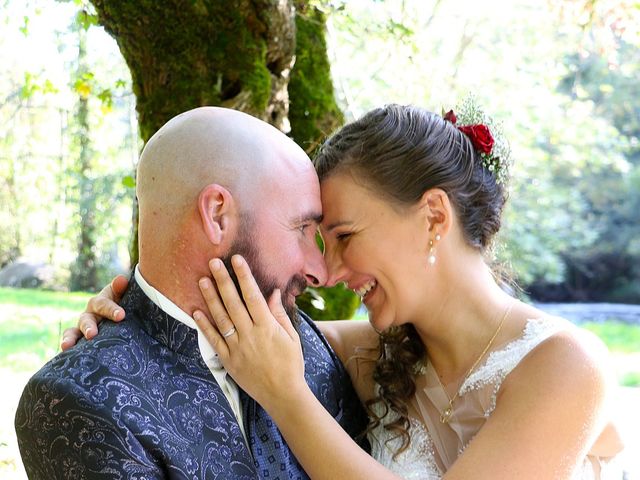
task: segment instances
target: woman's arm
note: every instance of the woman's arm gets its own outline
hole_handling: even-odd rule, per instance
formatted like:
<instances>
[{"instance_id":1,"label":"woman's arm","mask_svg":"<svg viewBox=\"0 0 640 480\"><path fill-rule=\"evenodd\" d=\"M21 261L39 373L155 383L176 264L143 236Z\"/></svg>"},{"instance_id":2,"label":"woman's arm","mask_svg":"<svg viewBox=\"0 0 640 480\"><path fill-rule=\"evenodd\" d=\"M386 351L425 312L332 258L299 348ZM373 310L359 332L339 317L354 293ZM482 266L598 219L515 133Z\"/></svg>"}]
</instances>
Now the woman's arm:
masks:
<instances>
[{"instance_id":1,"label":"woman's arm","mask_svg":"<svg viewBox=\"0 0 640 480\"><path fill-rule=\"evenodd\" d=\"M200 281L201 289L215 323L215 328L202 311L195 311L193 317L218 354L227 370L238 384L263 406L275 421L293 452L311 478L332 480L336 478L371 479L399 478L374 460L351 439L314 396L304 380L304 363L299 339L281 304L279 291L274 292L268 302L264 299L244 260L237 255L231 260L242 291L243 303L222 262L216 259L212 260L211 268L217 290L208 278Z\"/></svg>"},{"instance_id":2,"label":"woman's arm","mask_svg":"<svg viewBox=\"0 0 640 480\"><path fill-rule=\"evenodd\" d=\"M372 376L379 350L379 337L368 321L352 320L341 320L339 321L320 321L314 322L324 335L346 369L358 396L363 403L374 396L374 384Z\"/></svg>"}]
</instances>

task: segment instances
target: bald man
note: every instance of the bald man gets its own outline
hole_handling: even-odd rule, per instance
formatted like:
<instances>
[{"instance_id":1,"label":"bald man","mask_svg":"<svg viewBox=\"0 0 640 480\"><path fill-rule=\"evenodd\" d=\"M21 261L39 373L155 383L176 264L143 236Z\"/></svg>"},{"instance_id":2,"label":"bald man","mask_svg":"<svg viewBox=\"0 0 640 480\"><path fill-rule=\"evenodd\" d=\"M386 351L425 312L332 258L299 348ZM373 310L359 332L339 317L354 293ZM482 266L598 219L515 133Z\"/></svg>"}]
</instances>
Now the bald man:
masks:
<instances>
[{"instance_id":1,"label":"bald man","mask_svg":"<svg viewBox=\"0 0 640 480\"><path fill-rule=\"evenodd\" d=\"M266 412L234 384L189 315L196 309L208 311L197 286L199 278L209 275L208 260L220 256L228 264L232 254L240 253L247 259L264 295L268 296L278 287L289 315L296 319L305 354L307 381L320 400L353 437L362 431L367 421L342 366L309 318L295 309L295 298L308 285L321 286L327 278L324 263L314 237L321 214L319 182L309 158L296 144L272 126L237 111L204 106L173 118L148 141L139 161L137 183L140 258L121 304L128 320L120 325L105 321L96 337L56 356L29 380L20 401L15 422L21 454L29 478L242 479L268 478L273 479L308 478Z\"/></svg>"}]
</instances>

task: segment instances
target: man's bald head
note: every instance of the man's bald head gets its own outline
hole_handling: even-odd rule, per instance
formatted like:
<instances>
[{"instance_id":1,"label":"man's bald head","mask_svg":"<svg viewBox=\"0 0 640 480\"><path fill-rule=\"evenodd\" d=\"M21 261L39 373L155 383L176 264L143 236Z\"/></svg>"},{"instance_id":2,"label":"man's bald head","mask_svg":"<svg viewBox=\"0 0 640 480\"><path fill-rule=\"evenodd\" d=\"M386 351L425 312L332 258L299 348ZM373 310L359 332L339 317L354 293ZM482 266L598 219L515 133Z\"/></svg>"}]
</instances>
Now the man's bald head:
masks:
<instances>
[{"instance_id":1,"label":"man's bald head","mask_svg":"<svg viewBox=\"0 0 640 480\"><path fill-rule=\"evenodd\" d=\"M288 161L293 157L304 163L308 162L308 158L297 145L273 127L249 115L233 110L214 107L201 107L178 115L165 124L148 142L142 153L138 168L137 193L142 217L148 212L155 212L153 216L171 217L172 221L187 208L191 208L200 191L208 184L216 183L228 188L246 208L250 208L254 195L267 176L282 167L283 156L278 154L286 150Z\"/></svg>"}]
</instances>

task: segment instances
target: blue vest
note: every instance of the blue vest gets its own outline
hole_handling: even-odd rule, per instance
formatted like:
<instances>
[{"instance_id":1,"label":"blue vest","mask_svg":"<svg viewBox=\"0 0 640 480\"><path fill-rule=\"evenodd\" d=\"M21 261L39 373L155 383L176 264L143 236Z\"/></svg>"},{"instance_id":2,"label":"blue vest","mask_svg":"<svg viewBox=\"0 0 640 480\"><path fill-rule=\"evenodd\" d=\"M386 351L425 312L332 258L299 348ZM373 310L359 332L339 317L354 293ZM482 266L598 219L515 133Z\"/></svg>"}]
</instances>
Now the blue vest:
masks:
<instances>
[{"instance_id":1,"label":"blue vest","mask_svg":"<svg viewBox=\"0 0 640 480\"><path fill-rule=\"evenodd\" d=\"M150 300L133 279L121 303L128 315L122 325L105 321L93 341L82 341L75 347L56 356L32 377L25 388L18 407L15 424L21 456L30 479L76 478L99 479L149 479L164 478L187 479L304 479L308 478L288 447L274 423L263 409L244 392L240 392L248 444L243 435L228 401L203 361L199 351L196 331L169 316ZM366 418L343 367L311 320L302 313L299 330L305 356L305 377L314 394L352 437L362 432L366 424Z\"/></svg>"}]
</instances>

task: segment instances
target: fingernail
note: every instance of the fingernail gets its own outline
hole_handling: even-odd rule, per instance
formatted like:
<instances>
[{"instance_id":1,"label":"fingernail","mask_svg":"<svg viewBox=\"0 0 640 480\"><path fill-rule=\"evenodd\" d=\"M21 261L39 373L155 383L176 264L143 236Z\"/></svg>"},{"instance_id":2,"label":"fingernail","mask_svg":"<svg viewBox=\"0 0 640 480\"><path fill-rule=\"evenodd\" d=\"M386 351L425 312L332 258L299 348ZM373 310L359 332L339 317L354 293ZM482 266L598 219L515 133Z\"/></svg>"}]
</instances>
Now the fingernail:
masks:
<instances>
[{"instance_id":1,"label":"fingernail","mask_svg":"<svg viewBox=\"0 0 640 480\"><path fill-rule=\"evenodd\" d=\"M209 264L212 271L217 271L219 270L221 266L221 262L220 260L216 258L217 259L212 259Z\"/></svg>"},{"instance_id":2,"label":"fingernail","mask_svg":"<svg viewBox=\"0 0 640 480\"><path fill-rule=\"evenodd\" d=\"M113 318L116 319L119 314L121 310L119 309L114 309L113 314Z\"/></svg>"},{"instance_id":3,"label":"fingernail","mask_svg":"<svg viewBox=\"0 0 640 480\"><path fill-rule=\"evenodd\" d=\"M240 267L242 264L242 257L239 255L234 255L232 258L232 263L234 267Z\"/></svg>"},{"instance_id":4,"label":"fingernail","mask_svg":"<svg viewBox=\"0 0 640 480\"><path fill-rule=\"evenodd\" d=\"M200 282L198 282L201 289L206 289L210 286L209 285L206 278L203 278L198 281Z\"/></svg>"}]
</instances>

